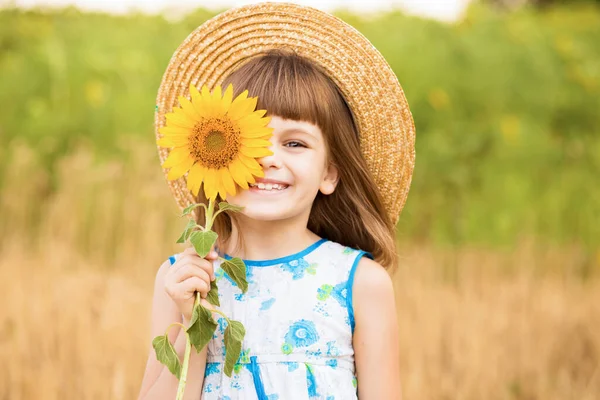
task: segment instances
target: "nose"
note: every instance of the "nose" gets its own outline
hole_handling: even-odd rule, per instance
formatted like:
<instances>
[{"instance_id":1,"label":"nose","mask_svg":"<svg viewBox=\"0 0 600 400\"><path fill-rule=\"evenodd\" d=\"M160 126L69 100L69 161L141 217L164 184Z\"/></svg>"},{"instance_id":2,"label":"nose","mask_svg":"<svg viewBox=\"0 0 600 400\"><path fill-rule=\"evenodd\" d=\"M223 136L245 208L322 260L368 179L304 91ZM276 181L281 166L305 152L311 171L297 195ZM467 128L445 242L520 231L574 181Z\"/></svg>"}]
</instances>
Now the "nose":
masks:
<instances>
[{"instance_id":1,"label":"nose","mask_svg":"<svg viewBox=\"0 0 600 400\"><path fill-rule=\"evenodd\" d=\"M275 147L277 147L273 143L270 148L270 149L273 153L272 155L263 157L258 159L257 160L264 170L265 169L274 168L278 169L282 167L280 156Z\"/></svg>"}]
</instances>

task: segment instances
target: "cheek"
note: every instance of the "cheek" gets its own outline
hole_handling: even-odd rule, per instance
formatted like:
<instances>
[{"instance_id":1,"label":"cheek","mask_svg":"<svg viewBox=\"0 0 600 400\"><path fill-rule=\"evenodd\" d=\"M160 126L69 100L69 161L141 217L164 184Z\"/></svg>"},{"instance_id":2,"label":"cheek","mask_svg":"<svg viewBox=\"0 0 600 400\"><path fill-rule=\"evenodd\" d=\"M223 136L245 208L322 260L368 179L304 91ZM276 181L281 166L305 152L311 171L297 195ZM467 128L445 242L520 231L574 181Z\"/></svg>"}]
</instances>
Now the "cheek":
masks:
<instances>
[{"instance_id":1,"label":"cheek","mask_svg":"<svg viewBox=\"0 0 600 400\"><path fill-rule=\"evenodd\" d=\"M301 182L303 186L318 187L322 179L324 173L324 169L322 167L322 160L318 159L310 158L312 159L306 159L298 162L293 166L295 178L297 182Z\"/></svg>"},{"instance_id":2,"label":"cheek","mask_svg":"<svg viewBox=\"0 0 600 400\"><path fill-rule=\"evenodd\" d=\"M237 205L244 205L245 203L246 198L248 190L240 188L239 186L236 186L236 193L234 196L230 195L227 196L226 202Z\"/></svg>"}]
</instances>

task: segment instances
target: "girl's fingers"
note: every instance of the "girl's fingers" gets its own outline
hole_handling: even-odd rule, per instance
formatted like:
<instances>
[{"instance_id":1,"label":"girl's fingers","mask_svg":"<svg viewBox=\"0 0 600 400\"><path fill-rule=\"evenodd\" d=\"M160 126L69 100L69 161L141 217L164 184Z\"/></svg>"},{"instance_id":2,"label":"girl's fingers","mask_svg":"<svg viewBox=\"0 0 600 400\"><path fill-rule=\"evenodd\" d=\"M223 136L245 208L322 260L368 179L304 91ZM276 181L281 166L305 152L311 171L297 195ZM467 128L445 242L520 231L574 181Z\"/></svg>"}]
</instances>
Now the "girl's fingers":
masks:
<instances>
[{"instance_id":1,"label":"girl's fingers","mask_svg":"<svg viewBox=\"0 0 600 400\"><path fill-rule=\"evenodd\" d=\"M204 259L197 256L186 255L181 257L179 265L174 265L170 271L177 272L181 268L185 266L190 264L195 265L202 269L206 271L214 278L214 268L212 264L212 260Z\"/></svg>"},{"instance_id":2,"label":"girl's fingers","mask_svg":"<svg viewBox=\"0 0 600 400\"><path fill-rule=\"evenodd\" d=\"M205 270L197 266L192 264L188 264L175 272L173 276L173 280L175 283L179 283L191 277L196 276L206 281L206 282L210 282L210 274Z\"/></svg>"},{"instance_id":3,"label":"girl's fingers","mask_svg":"<svg viewBox=\"0 0 600 400\"><path fill-rule=\"evenodd\" d=\"M218 253L214 249L214 244L211 250L205 258L201 258L195 251L194 247L189 247L184 250L182 254L177 260L175 264L171 267L170 271L175 272L187 264L194 264L207 271L211 277L211 280L215 280L214 267L211 263L219 258Z\"/></svg>"},{"instance_id":4,"label":"girl's fingers","mask_svg":"<svg viewBox=\"0 0 600 400\"><path fill-rule=\"evenodd\" d=\"M218 258L218 253L212 249L207 255L205 258L208 260L213 261L217 260Z\"/></svg>"},{"instance_id":5,"label":"girl's fingers","mask_svg":"<svg viewBox=\"0 0 600 400\"><path fill-rule=\"evenodd\" d=\"M207 294L210 289L208 284L203 280L196 276L194 276L187 279L179 284L187 295L188 298L192 296L196 291L200 292L202 298L205 298Z\"/></svg>"}]
</instances>

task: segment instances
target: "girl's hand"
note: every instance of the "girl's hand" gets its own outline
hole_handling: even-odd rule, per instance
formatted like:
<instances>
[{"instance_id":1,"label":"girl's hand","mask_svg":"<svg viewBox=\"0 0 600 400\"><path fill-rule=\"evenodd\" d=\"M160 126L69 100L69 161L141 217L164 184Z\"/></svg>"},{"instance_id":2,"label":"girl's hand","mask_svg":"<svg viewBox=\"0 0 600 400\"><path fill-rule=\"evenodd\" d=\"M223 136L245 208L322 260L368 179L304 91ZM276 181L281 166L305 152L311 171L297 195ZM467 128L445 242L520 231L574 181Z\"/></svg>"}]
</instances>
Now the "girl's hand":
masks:
<instances>
[{"instance_id":1,"label":"girl's hand","mask_svg":"<svg viewBox=\"0 0 600 400\"><path fill-rule=\"evenodd\" d=\"M173 299L184 318L184 322L189 323L192 315L196 291L200 292L201 298L201 304L212 311L213 306L209 303L205 299L211 287L211 281L215 280L213 261L217 259L218 255L213 248L205 258L201 258L196 252L193 246L183 250L182 254L170 268L165 276L164 287L168 295Z\"/></svg>"}]
</instances>

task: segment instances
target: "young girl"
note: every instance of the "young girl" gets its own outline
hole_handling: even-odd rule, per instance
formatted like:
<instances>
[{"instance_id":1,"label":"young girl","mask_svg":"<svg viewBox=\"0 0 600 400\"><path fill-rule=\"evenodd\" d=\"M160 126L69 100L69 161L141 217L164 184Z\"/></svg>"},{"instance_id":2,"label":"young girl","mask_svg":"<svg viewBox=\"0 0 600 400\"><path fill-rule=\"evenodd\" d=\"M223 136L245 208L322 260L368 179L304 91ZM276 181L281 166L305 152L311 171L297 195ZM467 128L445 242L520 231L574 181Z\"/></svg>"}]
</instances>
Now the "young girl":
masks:
<instances>
[{"instance_id":1,"label":"young girl","mask_svg":"<svg viewBox=\"0 0 600 400\"><path fill-rule=\"evenodd\" d=\"M241 321L247 329L240 357L231 378L224 375L224 319L212 314L219 325L210 343L199 353L191 352L185 399L342 399L401 399L397 313L390 275L397 261L393 228L408 191L414 156L414 128L410 114L380 115L384 111L407 110L404 95L378 100L378 95L386 95L383 85L398 88L397 81L382 82L369 93L353 95L366 100L361 110L355 100L350 107L343 82L313 57L288 44L263 48L220 80L223 88L232 83L237 95L245 89L258 98L257 109L267 109L273 131L271 155L258 159L265 175L249 188L226 198L229 203L245 207L241 213L221 213L212 228L220 235L215 248L204 260L191 247L170 257L157 270L152 309L152 337L161 335L173 321L189 325L196 291L201 292L203 307L214 308L204 299L213 281L218 281L220 309L232 319ZM179 380L157 361L151 345L139 399L174 399ZM241 8L243 16L310 13L312 18L334 18L316 10L289 5L265 4ZM244 294L220 268L221 260L235 257L245 259L249 289ZM337 19L328 20L338 24L339 43L364 38ZM170 329L169 337L181 359L185 346L185 332ZM390 144L384 154L366 153L373 142ZM239 14L228 13L226 22L239 21ZM206 22L210 32L225 23ZM366 122L372 118L379 122L379 130ZM207 202L201 190L194 202ZM377 72L361 69L371 79ZM204 215L200 214L197 222L204 226ZM295 24L306 24L303 19L294 18ZM236 28L228 25L227 31L235 33ZM370 56L379 54L369 48Z\"/></svg>"}]
</instances>

